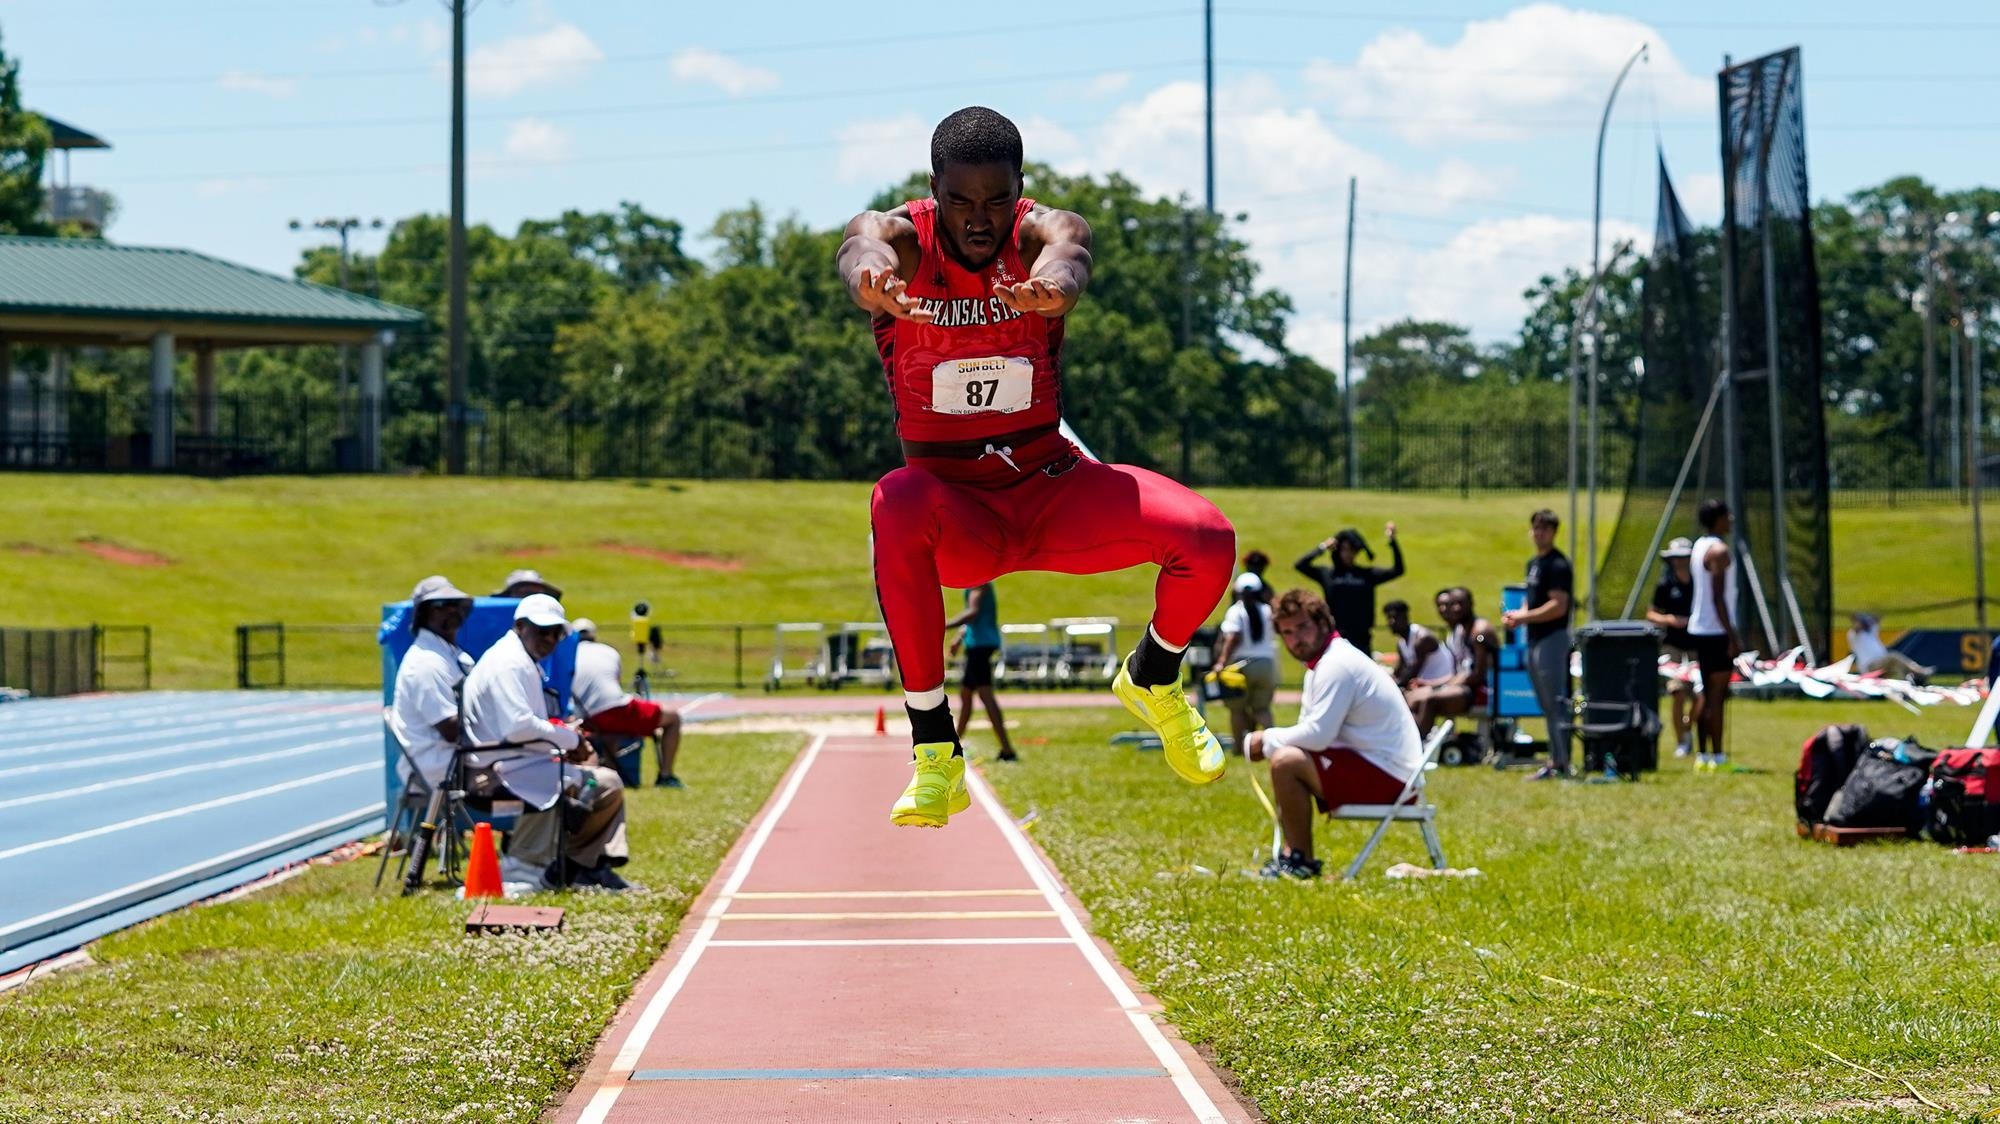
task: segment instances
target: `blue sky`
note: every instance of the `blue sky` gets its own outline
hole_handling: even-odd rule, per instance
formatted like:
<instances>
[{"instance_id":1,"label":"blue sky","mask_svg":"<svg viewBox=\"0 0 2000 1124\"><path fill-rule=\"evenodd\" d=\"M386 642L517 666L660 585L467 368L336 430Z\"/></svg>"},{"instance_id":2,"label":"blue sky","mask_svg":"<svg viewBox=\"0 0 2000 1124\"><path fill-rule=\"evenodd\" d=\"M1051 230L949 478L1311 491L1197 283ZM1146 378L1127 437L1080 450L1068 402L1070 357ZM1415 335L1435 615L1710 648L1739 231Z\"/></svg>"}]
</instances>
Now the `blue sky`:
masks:
<instances>
[{"instance_id":1,"label":"blue sky","mask_svg":"<svg viewBox=\"0 0 2000 1124\"><path fill-rule=\"evenodd\" d=\"M1713 75L1722 58L1802 45L1813 194L1825 199L1908 172L1954 187L1994 181L2000 12L1980 3L1759 3L1689 0L1596 6L1226 0L1217 6L1218 203L1251 242L1266 274L1299 304L1294 342L1323 359L1338 360L1345 180L1361 179L1353 306L1358 331L1407 314L1457 320L1491 340L1518 327L1521 289L1545 269L1589 261L1592 151L1598 108L1618 65L1643 40L1652 48L1622 92L1605 153L1605 236L1646 239L1652 226L1654 145L1660 143L1697 221L1720 213ZM1122 0L1062 6L871 6L762 0L696 5L620 0L484 0L470 18L470 217L509 229L521 219L635 201L702 231L719 211L750 201L830 226L923 161L929 125L961 104L990 104L1021 122L1032 156L1072 171L1123 171L1159 194L1201 191L1201 5L1183 0ZM439 0L0 0L0 46L20 61L28 105L108 138L114 150L77 156L73 179L117 194L116 241L185 246L286 273L313 238L286 223L330 214L392 218L447 207L448 13Z\"/></svg>"}]
</instances>

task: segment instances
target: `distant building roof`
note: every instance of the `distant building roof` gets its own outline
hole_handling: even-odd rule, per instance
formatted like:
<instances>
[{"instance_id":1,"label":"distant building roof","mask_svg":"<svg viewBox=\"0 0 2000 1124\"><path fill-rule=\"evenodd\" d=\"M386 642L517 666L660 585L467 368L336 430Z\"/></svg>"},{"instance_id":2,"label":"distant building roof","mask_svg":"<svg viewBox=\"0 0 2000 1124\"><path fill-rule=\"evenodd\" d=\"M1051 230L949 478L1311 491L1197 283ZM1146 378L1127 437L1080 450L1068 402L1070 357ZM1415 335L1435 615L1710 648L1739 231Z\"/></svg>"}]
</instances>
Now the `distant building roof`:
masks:
<instances>
[{"instance_id":1,"label":"distant building roof","mask_svg":"<svg viewBox=\"0 0 2000 1124\"><path fill-rule=\"evenodd\" d=\"M83 148L106 149L112 148L109 143L98 137L45 114L38 114L48 125L52 134L52 147L59 149L76 149Z\"/></svg>"},{"instance_id":2,"label":"distant building roof","mask_svg":"<svg viewBox=\"0 0 2000 1124\"><path fill-rule=\"evenodd\" d=\"M424 322L422 313L352 293L273 275L188 250L118 245L96 240L0 236L0 320L25 316L81 321L192 321L206 324L311 329L407 329Z\"/></svg>"}]
</instances>

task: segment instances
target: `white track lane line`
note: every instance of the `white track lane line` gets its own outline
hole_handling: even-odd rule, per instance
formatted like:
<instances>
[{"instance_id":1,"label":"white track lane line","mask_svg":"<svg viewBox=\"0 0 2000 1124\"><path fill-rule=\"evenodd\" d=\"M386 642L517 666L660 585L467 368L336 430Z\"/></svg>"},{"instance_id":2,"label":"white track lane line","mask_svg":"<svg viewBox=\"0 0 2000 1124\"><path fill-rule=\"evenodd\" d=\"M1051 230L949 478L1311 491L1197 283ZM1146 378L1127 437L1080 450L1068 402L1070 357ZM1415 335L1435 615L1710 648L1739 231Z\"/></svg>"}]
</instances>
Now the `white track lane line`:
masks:
<instances>
[{"instance_id":1,"label":"white track lane line","mask_svg":"<svg viewBox=\"0 0 2000 1124\"><path fill-rule=\"evenodd\" d=\"M999 801L982 775L968 768L966 782L977 802L990 816L1052 909L1058 913L1065 930L1167 1073L1200 1124L1227 1124L1226 1119L1179 1054L1140 1004L1137 997L1102 952L1062 894L1054 876Z\"/></svg>"},{"instance_id":2,"label":"white track lane line","mask_svg":"<svg viewBox=\"0 0 2000 1124\"><path fill-rule=\"evenodd\" d=\"M98 746L115 745L141 739L167 738L217 730L241 731L251 729L307 725L310 721L295 713L252 713L233 718L221 719L175 717L151 724L148 728L120 727L113 733L92 737L71 736L67 733L61 739L25 746L0 756L0 762L49 754L61 754L72 758L78 750ZM350 715L334 718L336 722L355 721L359 716ZM5 731L0 731L0 739L8 736Z\"/></svg>"},{"instance_id":3,"label":"white track lane line","mask_svg":"<svg viewBox=\"0 0 2000 1124\"><path fill-rule=\"evenodd\" d=\"M0 769L0 778L59 770L70 771L97 765L107 765L181 754L193 751L267 739L280 730L261 730L222 737L211 738L125 753L39 763ZM361 731L372 725L380 728L379 718L369 718L328 724L322 732L345 730Z\"/></svg>"},{"instance_id":4,"label":"white track lane line","mask_svg":"<svg viewBox=\"0 0 2000 1124\"><path fill-rule=\"evenodd\" d=\"M0 809L33 804L37 805L60 799L89 795L108 790L211 770L237 767L262 762L285 759L345 745L381 744L371 735L363 734L310 743L255 755L233 757L120 778L115 780L0 801Z\"/></svg>"},{"instance_id":5,"label":"white track lane line","mask_svg":"<svg viewBox=\"0 0 2000 1124\"><path fill-rule=\"evenodd\" d=\"M579 1124L603 1124L622 1091L625 1079L634 1071L646 1045L678 992L683 987L705 948L712 942L733 896L739 891L779 819L790 806L804 778L819 755L827 738L816 735L792 772L768 815L760 822L735 868L711 905L693 939L633 1025L611 1065L605 1084L599 1087L579 1118Z\"/></svg>"},{"instance_id":6,"label":"white track lane line","mask_svg":"<svg viewBox=\"0 0 2000 1124\"><path fill-rule=\"evenodd\" d=\"M15 745L26 737L56 733L65 737L100 729L121 732L179 723L220 721L232 717L279 712L301 713L298 701L264 700L220 707L197 700L178 700L173 704L110 713L78 705L61 715L52 715L44 721L0 722L0 735Z\"/></svg>"},{"instance_id":7,"label":"white track lane line","mask_svg":"<svg viewBox=\"0 0 2000 1124\"><path fill-rule=\"evenodd\" d=\"M228 805L236 802L300 788L366 771L382 772L382 762L374 761L188 805L66 835L0 850L0 861L50 848Z\"/></svg>"}]
</instances>

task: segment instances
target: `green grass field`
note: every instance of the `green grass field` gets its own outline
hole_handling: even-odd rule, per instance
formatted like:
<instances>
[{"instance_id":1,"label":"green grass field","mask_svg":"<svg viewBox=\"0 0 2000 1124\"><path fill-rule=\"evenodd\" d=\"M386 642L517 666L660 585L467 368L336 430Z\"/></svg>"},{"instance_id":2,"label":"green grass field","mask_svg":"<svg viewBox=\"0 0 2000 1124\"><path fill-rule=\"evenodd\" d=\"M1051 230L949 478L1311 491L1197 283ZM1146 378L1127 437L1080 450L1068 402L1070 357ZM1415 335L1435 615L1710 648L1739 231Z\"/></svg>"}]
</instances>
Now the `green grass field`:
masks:
<instances>
[{"instance_id":1,"label":"green grass field","mask_svg":"<svg viewBox=\"0 0 2000 1124\"><path fill-rule=\"evenodd\" d=\"M873 616L866 552L868 485L848 483L460 480L391 477L198 479L172 477L0 475L0 508L10 515L0 537L0 586L14 591L0 625L150 624L154 630L156 687L211 688L234 684L234 628L245 622L372 625L382 602L406 597L417 577L441 571L472 592L492 591L510 569L533 566L563 586L571 613L594 616L619 643L632 601L646 597L665 627L695 623L868 620ZM1237 524L1241 549L1264 548L1282 573L1305 547L1344 525L1358 525L1379 546L1383 522L1397 520L1409 554L1409 575L1380 594L1410 600L1428 620L1427 599L1440 586L1466 583L1490 609L1500 584L1518 580L1528 553L1526 515L1539 506L1565 506L1559 495L1332 492L1217 489L1208 494ZM1957 600L1971 593L1969 514L1962 506L1835 509L1835 564L1837 605L1883 611L1888 629L1969 623L1966 609L1899 614L1898 607ZM1003 619L1033 621L1073 615L1113 615L1135 626L1150 614L1150 576L1130 573L1087 578L1025 573L1000 582ZM292 679L367 683L379 676L376 648L364 633L294 641ZM703 633L675 655L713 673L725 660L719 638ZM769 634L753 629L746 637L748 678L755 683L768 659ZM1988 558L1989 582L2000 590L1999 548Z\"/></svg>"},{"instance_id":2,"label":"green grass field","mask_svg":"<svg viewBox=\"0 0 2000 1124\"><path fill-rule=\"evenodd\" d=\"M680 763L689 791L636 790L627 803L632 860L624 872L648 894L566 894L567 928L555 936L467 938L461 928L468 907L442 890L403 899L391 888L373 892L374 858L315 870L249 897L172 914L91 945L94 964L0 995L0 1121L34 1124L112 1119L249 1122L530 1121L570 1083L620 1002L668 941L686 910L805 739L782 734L705 737Z\"/></svg>"},{"instance_id":3,"label":"green grass field","mask_svg":"<svg viewBox=\"0 0 2000 1124\"><path fill-rule=\"evenodd\" d=\"M1695 776L1683 761L1638 785L1534 784L1484 767L1438 771L1431 784L1448 859L1484 872L1478 879L1395 882L1380 876L1390 862L1427 863L1415 829L1397 826L1360 882L1266 883L1245 876L1269 842L1269 822L1237 763L1220 784L1192 790L1171 780L1158 756L1101 747L1122 722L1084 711L1017 718L1025 763L985 769L1015 813L1038 812L1033 831L1091 912L1092 920L1189 1039L1209 1046L1273 1122L1405 1120L1969 1120L2000 1111L2000 856L1961 856L1927 843L1875 844L1844 851L1793 837L1790 777L1803 736L1827 721L1862 721L1877 735L1914 733L1933 746L1963 739L1971 713L1947 707L1914 717L1889 705L1791 703L1739 704L1734 757L1749 773ZM1319 828L1320 855L1335 869L1361 844L1367 825L1334 823Z\"/></svg>"}]
</instances>

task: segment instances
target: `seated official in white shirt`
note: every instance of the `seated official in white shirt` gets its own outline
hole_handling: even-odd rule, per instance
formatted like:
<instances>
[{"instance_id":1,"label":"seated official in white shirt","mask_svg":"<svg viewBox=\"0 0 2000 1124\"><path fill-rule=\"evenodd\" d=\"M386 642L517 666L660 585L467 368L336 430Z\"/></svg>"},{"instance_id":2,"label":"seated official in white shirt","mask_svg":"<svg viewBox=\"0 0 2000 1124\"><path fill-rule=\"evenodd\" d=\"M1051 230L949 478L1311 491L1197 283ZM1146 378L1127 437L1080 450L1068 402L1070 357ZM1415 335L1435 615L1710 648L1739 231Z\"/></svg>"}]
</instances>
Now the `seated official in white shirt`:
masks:
<instances>
[{"instance_id":1,"label":"seated official in white shirt","mask_svg":"<svg viewBox=\"0 0 2000 1124\"><path fill-rule=\"evenodd\" d=\"M1335 634L1332 615L1321 596L1296 589L1284 594L1275 608L1276 628L1288 651L1306 665L1299 720L1295 725L1249 734L1247 756L1254 761L1269 756L1285 849L1259 872L1266 878L1317 878L1322 864L1312 857L1312 810L1315 803L1323 812L1344 804L1388 804L1397 802L1422 765L1423 751L1413 718L1392 676L1369 656Z\"/></svg>"},{"instance_id":2,"label":"seated official in white shirt","mask_svg":"<svg viewBox=\"0 0 2000 1124\"><path fill-rule=\"evenodd\" d=\"M579 641L575 656L571 694L576 711L584 716L586 733L654 739L659 765L655 786L677 789L685 787L673 771L682 732L679 712L648 699L638 699L622 687L622 660L618 649L597 640L596 624L586 617L572 622Z\"/></svg>"},{"instance_id":3,"label":"seated official in white shirt","mask_svg":"<svg viewBox=\"0 0 2000 1124\"><path fill-rule=\"evenodd\" d=\"M628 861L622 785L615 770L588 765L592 753L576 731L552 720L540 664L569 632L562 604L546 594L533 594L518 604L513 628L482 655L465 681L463 714L468 741L480 750L468 755L468 765L496 770L509 792L540 810L525 813L511 836L501 875L507 881L531 881L538 876L545 886L590 885L623 890L627 885L612 869ZM571 803L580 813L569 826L563 855L558 855L557 790L569 793Z\"/></svg>"},{"instance_id":4,"label":"seated official in white shirt","mask_svg":"<svg viewBox=\"0 0 2000 1124\"><path fill-rule=\"evenodd\" d=\"M470 613L473 600L442 576L430 576L418 583L412 595L411 627L416 637L397 669L388 724L406 754L398 763L398 776L408 786L413 763L425 789L434 789L444 778L461 735L458 688L472 662L455 644L456 634Z\"/></svg>"}]
</instances>

